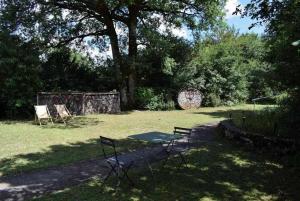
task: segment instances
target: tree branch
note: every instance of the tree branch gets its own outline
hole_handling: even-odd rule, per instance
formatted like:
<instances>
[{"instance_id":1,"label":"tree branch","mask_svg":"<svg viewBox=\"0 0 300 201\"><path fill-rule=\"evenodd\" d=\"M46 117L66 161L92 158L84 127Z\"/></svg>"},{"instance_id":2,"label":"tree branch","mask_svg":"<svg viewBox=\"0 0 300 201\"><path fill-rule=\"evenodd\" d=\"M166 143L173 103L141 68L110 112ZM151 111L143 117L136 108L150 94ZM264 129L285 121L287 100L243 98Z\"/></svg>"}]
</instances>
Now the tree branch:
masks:
<instances>
[{"instance_id":1,"label":"tree branch","mask_svg":"<svg viewBox=\"0 0 300 201\"><path fill-rule=\"evenodd\" d=\"M60 47L64 45L66 45L73 41L77 39L81 39L82 41L85 37L94 36L101 36L108 35L108 31L109 30L105 29L100 31L84 34L83 34L71 37L67 39L59 41L59 43L53 46L51 45L53 47Z\"/></svg>"}]
</instances>

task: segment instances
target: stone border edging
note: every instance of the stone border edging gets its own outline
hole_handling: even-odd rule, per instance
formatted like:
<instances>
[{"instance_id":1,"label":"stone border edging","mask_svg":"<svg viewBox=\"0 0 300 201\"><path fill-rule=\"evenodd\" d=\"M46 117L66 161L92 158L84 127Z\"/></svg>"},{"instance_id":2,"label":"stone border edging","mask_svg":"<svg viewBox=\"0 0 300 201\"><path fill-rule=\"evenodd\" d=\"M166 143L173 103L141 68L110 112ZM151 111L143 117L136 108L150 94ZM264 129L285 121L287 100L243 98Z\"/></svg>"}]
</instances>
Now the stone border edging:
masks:
<instances>
[{"instance_id":1,"label":"stone border edging","mask_svg":"<svg viewBox=\"0 0 300 201\"><path fill-rule=\"evenodd\" d=\"M223 137L227 137L227 138L236 140L254 147L257 148L263 148L272 149L276 151L277 152L284 154L296 152L297 148L298 146L299 148L299 143L291 139L284 139L277 137L269 137L259 134L245 131L241 129L236 127L232 122L231 120L225 120L220 122L218 126L221 130L221 133Z\"/></svg>"}]
</instances>

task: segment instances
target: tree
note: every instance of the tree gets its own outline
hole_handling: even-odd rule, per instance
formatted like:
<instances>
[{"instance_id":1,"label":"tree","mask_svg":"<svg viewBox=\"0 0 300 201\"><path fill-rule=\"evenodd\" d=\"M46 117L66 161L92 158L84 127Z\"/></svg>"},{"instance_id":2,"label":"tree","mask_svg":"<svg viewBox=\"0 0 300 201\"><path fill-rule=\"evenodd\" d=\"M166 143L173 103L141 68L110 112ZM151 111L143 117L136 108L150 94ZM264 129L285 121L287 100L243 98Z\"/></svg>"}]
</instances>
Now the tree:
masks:
<instances>
[{"instance_id":1,"label":"tree","mask_svg":"<svg viewBox=\"0 0 300 201\"><path fill-rule=\"evenodd\" d=\"M46 55L41 65L41 70L40 77L43 81L42 91L66 91L70 90L77 91L97 91L104 90L106 91L116 89L115 81L112 76L108 64L98 64L93 60L89 57L83 55L78 52L66 47L64 47L57 49L57 48L51 51Z\"/></svg>"},{"instance_id":2,"label":"tree","mask_svg":"<svg viewBox=\"0 0 300 201\"><path fill-rule=\"evenodd\" d=\"M272 1L268 0L261 0L259 1L251 1L245 8L242 16L250 16L259 21L256 23L266 23L266 37L268 41L268 46L270 47L269 56L269 61L275 65L277 70L277 80L281 82L285 88L291 90L292 93L300 93L300 72L299 68L300 62L298 47L293 45L294 42L300 39L300 0L287 0L283 1L279 0Z\"/></svg>"},{"instance_id":3,"label":"tree","mask_svg":"<svg viewBox=\"0 0 300 201\"><path fill-rule=\"evenodd\" d=\"M250 99L270 94L268 82L265 81L264 76L264 72L271 72L272 68L268 63L264 62L264 57L266 53L265 45L261 38L254 34L246 34L240 35L233 29L225 28L208 35L204 40L198 41L193 53L192 58L185 71L190 74L190 84L200 89L204 95L204 104L212 106L220 104L234 104L246 101Z\"/></svg>"},{"instance_id":4,"label":"tree","mask_svg":"<svg viewBox=\"0 0 300 201\"><path fill-rule=\"evenodd\" d=\"M296 42L300 39L300 0L264 0L254 1L252 0L245 8L244 12L242 12L243 16L249 16L258 20L258 23L263 22L266 24L266 36L268 41L268 45L270 49L268 56L269 61L275 66L276 81L281 83L282 89L287 91L289 95L285 102L283 109L287 112L281 124L285 124L287 133L292 133L299 134L300 128L300 85L300 52Z\"/></svg>"},{"instance_id":5,"label":"tree","mask_svg":"<svg viewBox=\"0 0 300 201\"><path fill-rule=\"evenodd\" d=\"M0 32L0 108L2 112L0 116L5 115L11 117L17 117L15 116L23 117L28 116L33 109L33 104L35 100L34 96L38 90L41 84L41 81L38 76L39 72L39 53L34 47L32 43L28 42L22 42L17 36L13 36L6 32Z\"/></svg>"},{"instance_id":6,"label":"tree","mask_svg":"<svg viewBox=\"0 0 300 201\"><path fill-rule=\"evenodd\" d=\"M195 0L197 1L187 0L182 1L176 0L169 1L161 0L60 0L8 0L4 3L3 14L15 22L13 27L8 27L26 38L31 37L35 37L45 44L57 45L62 44L69 44L73 42L80 44L85 40L89 40L91 45L95 45L101 48L106 48L110 44L115 67L115 74L121 93L121 97L123 104L127 104L127 98L129 104L134 104L134 95L136 80L136 61L138 49L138 43L143 40L143 31L147 30L158 31L161 24L164 23L167 28L186 26L191 29L197 30L209 27L217 18L220 14L224 4L225 0Z\"/></svg>"}]
</instances>

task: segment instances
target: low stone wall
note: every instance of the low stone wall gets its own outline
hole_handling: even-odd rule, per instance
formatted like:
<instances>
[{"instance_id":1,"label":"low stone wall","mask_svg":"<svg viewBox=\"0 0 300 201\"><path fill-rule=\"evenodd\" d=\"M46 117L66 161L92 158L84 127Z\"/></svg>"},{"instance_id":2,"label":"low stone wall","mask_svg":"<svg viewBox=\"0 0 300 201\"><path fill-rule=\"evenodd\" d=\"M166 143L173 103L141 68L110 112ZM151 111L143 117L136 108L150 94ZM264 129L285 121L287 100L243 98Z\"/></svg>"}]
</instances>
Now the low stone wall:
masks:
<instances>
[{"instance_id":1,"label":"low stone wall","mask_svg":"<svg viewBox=\"0 0 300 201\"><path fill-rule=\"evenodd\" d=\"M56 111L53 104L65 104L71 113L77 115L81 115L101 113L120 113L120 96L118 92L100 93L89 93L67 92L61 93L45 92L41 92L37 94L37 105L48 105L51 115L56 115Z\"/></svg>"},{"instance_id":2,"label":"low stone wall","mask_svg":"<svg viewBox=\"0 0 300 201\"><path fill-rule=\"evenodd\" d=\"M288 153L295 152L299 146L299 144L295 141L291 139L283 139L279 137L269 137L255 133L247 132L242 130L238 128L229 120L225 120L219 123L219 127L221 131L221 135L230 139L233 139L254 147L257 148L264 148L268 149L285 154L286 153Z\"/></svg>"}]
</instances>

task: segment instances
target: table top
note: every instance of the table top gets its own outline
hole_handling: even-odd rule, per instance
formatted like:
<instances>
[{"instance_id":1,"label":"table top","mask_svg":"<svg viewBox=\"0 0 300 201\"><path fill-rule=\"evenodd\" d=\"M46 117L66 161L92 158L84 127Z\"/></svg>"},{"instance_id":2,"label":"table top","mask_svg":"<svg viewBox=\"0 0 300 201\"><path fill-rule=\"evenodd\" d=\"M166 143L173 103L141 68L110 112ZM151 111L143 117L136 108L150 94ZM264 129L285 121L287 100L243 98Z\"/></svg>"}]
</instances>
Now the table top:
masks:
<instances>
[{"instance_id":1,"label":"table top","mask_svg":"<svg viewBox=\"0 0 300 201\"><path fill-rule=\"evenodd\" d=\"M130 135L129 138L132 138L138 140L145 141L149 142L156 143L170 142L170 141L175 139L179 139L183 136L181 136L177 134L174 135L174 134L160 132L158 131L152 131L154 132L150 132L138 134Z\"/></svg>"}]
</instances>

